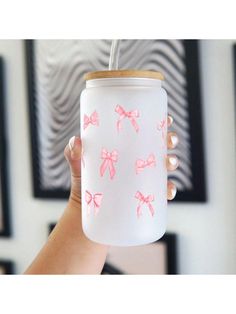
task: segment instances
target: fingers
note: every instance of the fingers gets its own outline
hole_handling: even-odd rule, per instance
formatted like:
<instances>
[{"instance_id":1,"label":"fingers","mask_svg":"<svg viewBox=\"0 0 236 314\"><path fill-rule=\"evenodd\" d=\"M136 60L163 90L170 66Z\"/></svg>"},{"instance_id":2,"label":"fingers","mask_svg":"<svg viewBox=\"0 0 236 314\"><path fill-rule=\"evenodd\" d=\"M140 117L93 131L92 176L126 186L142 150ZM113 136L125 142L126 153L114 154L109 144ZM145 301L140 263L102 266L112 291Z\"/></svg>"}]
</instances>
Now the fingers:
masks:
<instances>
[{"instance_id":1,"label":"fingers","mask_svg":"<svg viewBox=\"0 0 236 314\"><path fill-rule=\"evenodd\" d=\"M175 198L177 191L177 189L175 185L172 181L168 181L167 186L167 199L169 200L173 200Z\"/></svg>"},{"instance_id":2,"label":"fingers","mask_svg":"<svg viewBox=\"0 0 236 314\"><path fill-rule=\"evenodd\" d=\"M75 136L70 139L68 144L65 149L64 154L69 164L71 170L71 174L76 177L80 176L81 172L81 167L80 163L81 157L81 141L79 137L75 137Z\"/></svg>"},{"instance_id":3,"label":"fingers","mask_svg":"<svg viewBox=\"0 0 236 314\"><path fill-rule=\"evenodd\" d=\"M167 120L167 124L169 128L172 124L173 122L173 117L169 115L168 114Z\"/></svg>"},{"instance_id":4,"label":"fingers","mask_svg":"<svg viewBox=\"0 0 236 314\"><path fill-rule=\"evenodd\" d=\"M70 154L71 160L79 160L81 157L81 141L79 137L76 137L74 136L69 140L69 144L68 145L70 150Z\"/></svg>"},{"instance_id":5,"label":"fingers","mask_svg":"<svg viewBox=\"0 0 236 314\"><path fill-rule=\"evenodd\" d=\"M80 198L81 174L81 149L82 147L80 138L75 136L70 139L68 144L65 149L64 152L65 157L70 167L71 177L71 194L75 195L75 196Z\"/></svg>"},{"instance_id":6,"label":"fingers","mask_svg":"<svg viewBox=\"0 0 236 314\"><path fill-rule=\"evenodd\" d=\"M173 155L167 155L166 160L166 166L168 171L173 171L177 169L179 164L179 160L178 160L177 156L172 154Z\"/></svg>"},{"instance_id":7,"label":"fingers","mask_svg":"<svg viewBox=\"0 0 236 314\"><path fill-rule=\"evenodd\" d=\"M176 155L168 155L166 159L166 164L168 172L169 171L173 171L177 169L179 164L179 163L178 159ZM167 199L169 200L173 200L175 198L177 191L177 189L175 185L172 181L168 181L167 188Z\"/></svg>"},{"instance_id":8,"label":"fingers","mask_svg":"<svg viewBox=\"0 0 236 314\"><path fill-rule=\"evenodd\" d=\"M174 132L168 132L167 137L167 145L168 149L174 149L178 144L179 140L177 134ZM169 128L173 123L173 117L169 115L168 115L167 120L167 124Z\"/></svg>"},{"instance_id":9,"label":"fingers","mask_svg":"<svg viewBox=\"0 0 236 314\"><path fill-rule=\"evenodd\" d=\"M177 134L174 132L168 132L167 137L167 145L168 149L173 149L178 145L179 141Z\"/></svg>"},{"instance_id":10,"label":"fingers","mask_svg":"<svg viewBox=\"0 0 236 314\"><path fill-rule=\"evenodd\" d=\"M171 154L166 156L166 166L168 171L174 171L178 168L179 164L179 161L176 155ZM167 145L168 149L174 149L178 144L179 140L177 134L174 132L168 132L167 137ZM175 185L172 181L168 181L167 186L167 198L168 200L172 200L175 198L177 191L177 189ZM169 128L173 123L173 118L169 115L167 119L167 122Z\"/></svg>"}]
</instances>

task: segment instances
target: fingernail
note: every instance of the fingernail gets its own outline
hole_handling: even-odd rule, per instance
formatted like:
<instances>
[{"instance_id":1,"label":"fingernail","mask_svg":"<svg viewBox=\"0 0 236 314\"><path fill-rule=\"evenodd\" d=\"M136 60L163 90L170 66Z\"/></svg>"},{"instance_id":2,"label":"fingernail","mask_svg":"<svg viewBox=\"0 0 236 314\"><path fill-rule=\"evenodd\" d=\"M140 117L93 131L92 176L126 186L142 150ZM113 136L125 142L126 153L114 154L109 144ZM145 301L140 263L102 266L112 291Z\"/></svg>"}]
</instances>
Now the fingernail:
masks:
<instances>
[{"instance_id":1,"label":"fingernail","mask_svg":"<svg viewBox=\"0 0 236 314\"><path fill-rule=\"evenodd\" d=\"M169 157L169 162L172 166L176 166L178 162L177 158L173 156L171 157Z\"/></svg>"},{"instance_id":2,"label":"fingernail","mask_svg":"<svg viewBox=\"0 0 236 314\"><path fill-rule=\"evenodd\" d=\"M175 135L171 135L171 138L170 139L173 146L176 146L178 143L178 137Z\"/></svg>"},{"instance_id":3,"label":"fingernail","mask_svg":"<svg viewBox=\"0 0 236 314\"><path fill-rule=\"evenodd\" d=\"M170 126L173 122L173 117L169 115L168 116L168 125Z\"/></svg>"},{"instance_id":4,"label":"fingernail","mask_svg":"<svg viewBox=\"0 0 236 314\"><path fill-rule=\"evenodd\" d=\"M74 136L70 138L69 143L69 147L72 152L73 149L75 140L75 136Z\"/></svg>"},{"instance_id":5,"label":"fingernail","mask_svg":"<svg viewBox=\"0 0 236 314\"><path fill-rule=\"evenodd\" d=\"M175 198L177 192L177 188L176 187L172 187L170 190L170 196L171 200Z\"/></svg>"},{"instance_id":6,"label":"fingernail","mask_svg":"<svg viewBox=\"0 0 236 314\"><path fill-rule=\"evenodd\" d=\"M71 154L71 158L75 160L76 158L76 160L81 158L81 150L80 139L75 137L74 135L69 141L69 147Z\"/></svg>"}]
</instances>

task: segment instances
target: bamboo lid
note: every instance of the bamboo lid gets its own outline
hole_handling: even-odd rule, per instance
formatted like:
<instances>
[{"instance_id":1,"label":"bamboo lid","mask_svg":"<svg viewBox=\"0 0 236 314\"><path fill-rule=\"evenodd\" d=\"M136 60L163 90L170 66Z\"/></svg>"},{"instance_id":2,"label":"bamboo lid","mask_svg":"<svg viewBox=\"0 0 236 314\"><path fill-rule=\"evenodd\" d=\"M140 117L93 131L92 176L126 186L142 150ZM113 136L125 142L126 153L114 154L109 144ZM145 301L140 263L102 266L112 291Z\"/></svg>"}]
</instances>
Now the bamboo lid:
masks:
<instances>
[{"instance_id":1,"label":"bamboo lid","mask_svg":"<svg viewBox=\"0 0 236 314\"><path fill-rule=\"evenodd\" d=\"M154 71L136 70L128 69L130 70L114 70L100 71L90 72L86 74L85 74L84 78L86 81L89 80L107 78L149 78L153 79L164 80L164 76L159 72Z\"/></svg>"}]
</instances>

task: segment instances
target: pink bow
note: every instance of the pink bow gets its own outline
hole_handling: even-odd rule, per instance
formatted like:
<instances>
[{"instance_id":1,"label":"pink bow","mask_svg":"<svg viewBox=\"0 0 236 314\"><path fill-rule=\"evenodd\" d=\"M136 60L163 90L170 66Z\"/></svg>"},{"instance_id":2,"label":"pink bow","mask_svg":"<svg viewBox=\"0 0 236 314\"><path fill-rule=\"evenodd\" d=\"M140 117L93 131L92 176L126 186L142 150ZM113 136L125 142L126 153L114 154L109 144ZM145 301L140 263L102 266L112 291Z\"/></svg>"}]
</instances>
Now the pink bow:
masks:
<instances>
[{"instance_id":1,"label":"pink bow","mask_svg":"<svg viewBox=\"0 0 236 314\"><path fill-rule=\"evenodd\" d=\"M162 120L161 120L157 127L158 130L162 132L162 137L164 141L164 137L167 125L167 120L166 118Z\"/></svg>"},{"instance_id":2,"label":"pink bow","mask_svg":"<svg viewBox=\"0 0 236 314\"><path fill-rule=\"evenodd\" d=\"M143 204L147 204L147 205L149 208L151 215L154 216L154 209L151 204L154 200L154 195L148 195L146 198L141 192L137 191L135 195L135 199L136 198L140 201L138 206L137 209L137 214L138 218L142 215L142 211L141 208Z\"/></svg>"},{"instance_id":3,"label":"pink bow","mask_svg":"<svg viewBox=\"0 0 236 314\"><path fill-rule=\"evenodd\" d=\"M84 122L83 129L85 130L89 125L89 124L93 125L97 125L97 126L99 125L99 121L98 114L95 110L91 115L90 117L85 114L84 117Z\"/></svg>"},{"instance_id":4,"label":"pink bow","mask_svg":"<svg viewBox=\"0 0 236 314\"><path fill-rule=\"evenodd\" d=\"M118 152L115 150L114 150L110 153L105 149L104 148L102 149L101 158L104 159L104 160L100 167L100 175L103 176L107 167L109 168L110 176L110 177L112 180L116 172L115 169L113 162L117 162L118 158Z\"/></svg>"},{"instance_id":5,"label":"pink bow","mask_svg":"<svg viewBox=\"0 0 236 314\"><path fill-rule=\"evenodd\" d=\"M101 193L97 193L93 195L88 191L86 189L85 196L85 200L87 204L87 211L88 215L90 214L92 203L94 206L94 213L96 216L98 212L101 205L102 197L103 199L103 194Z\"/></svg>"},{"instance_id":6,"label":"pink bow","mask_svg":"<svg viewBox=\"0 0 236 314\"><path fill-rule=\"evenodd\" d=\"M156 166L156 162L154 154L150 154L147 160L144 160L140 159L136 160L135 168L136 170L136 174L140 173L145 167L154 167Z\"/></svg>"},{"instance_id":7,"label":"pink bow","mask_svg":"<svg viewBox=\"0 0 236 314\"><path fill-rule=\"evenodd\" d=\"M126 112L122 106L118 105L117 105L115 109L115 113L116 111L120 116L118 121L117 122L117 129L118 131L121 130L121 121L125 118L127 117L131 122L136 132L140 131L139 130L139 127L135 119L139 117L139 111L137 110L130 111Z\"/></svg>"}]
</instances>

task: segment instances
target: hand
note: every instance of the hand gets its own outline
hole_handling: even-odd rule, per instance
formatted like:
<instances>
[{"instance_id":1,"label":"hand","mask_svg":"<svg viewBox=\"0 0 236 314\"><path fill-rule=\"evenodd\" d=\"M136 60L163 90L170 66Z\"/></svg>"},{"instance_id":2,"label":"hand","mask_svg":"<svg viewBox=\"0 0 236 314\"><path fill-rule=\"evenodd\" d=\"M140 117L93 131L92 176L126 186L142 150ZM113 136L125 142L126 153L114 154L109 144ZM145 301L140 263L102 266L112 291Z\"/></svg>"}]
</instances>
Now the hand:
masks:
<instances>
[{"instance_id":1,"label":"hand","mask_svg":"<svg viewBox=\"0 0 236 314\"><path fill-rule=\"evenodd\" d=\"M70 167L71 177L71 192L70 199L74 204L78 203L80 206L81 202L81 161L80 163L81 155L81 141L79 137L74 136L70 140L68 144L65 149L64 154L68 162ZM178 157L177 159L176 155L171 154L166 156L166 165L168 171L172 171L176 170L179 164ZM168 132L167 137L167 145L168 149L173 149L177 146L178 142L178 138L176 132ZM176 187L174 183L168 180L167 199L169 200L173 200L175 196L177 191ZM168 116L168 127L170 127L173 122L173 118L170 116Z\"/></svg>"},{"instance_id":2,"label":"hand","mask_svg":"<svg viewBox=\"0 0 236 314\"><path fill-rule=\"evenodd\" d=\"M32 263L25 272L25 274L100 274L106 259L108 250L108 246L90 241L84 234L82 230L81 211L81 161L81 139L75 136L70 139L69 143L66 147L64 153L70 167L71 177L71 192L68 204L62 216L54 229L51 233L47 242ZM178 158L174 155L168 155L166 158L166 164L169 171L175 170L178 166ZM168 149L173 149L178 144L178 136L173 132L167 133L167 143ZM174 184L168 181L168 191L167 196L168 200L174 199L176 192L176 188ZM172 124L173 120L171 117L168 117L168 127Z\"/></svg>"},{"instance_id":3,"label":"hand","mask_svg":"<svg viewBox=\"0 0 236 314\"><path fill-rule=\"evenodd\" d=\"M177 169L179 165L179 161L176 155L171 154L166 156L166 162L167 170L169 171L173 171ZM169 149L173 149L177 146L179 141L178 138L177 134L174 132L168 132L167 137L167 148ZM177 189L175 185L172 181L168 180L167 189L167 198L168 200L172 200L175 198L177 191ZM171 126L173 122L173 118L170 116L168 116L168 127L170 127Z\"/></svg>"}]
</instances>

